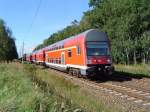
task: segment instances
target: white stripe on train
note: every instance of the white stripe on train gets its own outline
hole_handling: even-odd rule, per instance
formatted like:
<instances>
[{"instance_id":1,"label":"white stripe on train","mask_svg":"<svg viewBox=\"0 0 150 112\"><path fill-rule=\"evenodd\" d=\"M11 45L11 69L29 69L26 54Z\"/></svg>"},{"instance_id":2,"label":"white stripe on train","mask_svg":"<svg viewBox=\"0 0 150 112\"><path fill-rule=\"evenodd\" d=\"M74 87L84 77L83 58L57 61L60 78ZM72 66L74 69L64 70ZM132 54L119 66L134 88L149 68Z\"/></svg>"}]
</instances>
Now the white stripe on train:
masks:
<instances>
[{"instance_id":1,"label":"white stripe on train","mask_svg":"<svg viewBox=\"0 0 150 112\"><path fill-rule=\"evenodd\" d=\"M86 69L85 70L89 68L90 67L78 65L67 64L65 65L61 64L57 64L51 63L46 62L46 66L47 65L58 67L62 67L65 68L70 67L82 69Z\"/></svg>"}]
</instances>

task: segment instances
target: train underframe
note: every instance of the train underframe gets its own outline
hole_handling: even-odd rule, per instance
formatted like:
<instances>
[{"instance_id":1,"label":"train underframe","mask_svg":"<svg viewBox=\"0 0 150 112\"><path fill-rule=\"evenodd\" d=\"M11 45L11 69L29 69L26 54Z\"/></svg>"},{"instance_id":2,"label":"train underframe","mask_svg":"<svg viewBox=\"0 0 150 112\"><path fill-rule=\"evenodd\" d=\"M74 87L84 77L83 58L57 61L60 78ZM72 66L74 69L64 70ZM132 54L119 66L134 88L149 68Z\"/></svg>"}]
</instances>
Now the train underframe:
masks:
<instances>
[{"instance_id":1,"label":"train underframe","mask_svg":"<svg viewBox=\"0 0 150 112\"><path fill-rule=\"evenodd\" d=\"M108 64L106 65L92 65L88 68L90 69L87 69L86 73L87 71L87 75L91 76L89 77L95 76L99 76L104 75L109 76L107 75L112 75L114 71L114 67L112 65Z\"/></svg>"},{"instance_id":2,"label":"train underframe","mask_svg":"<svg viewBox=\"0 0 150 112\"><path fill-rule=\"evenodd\" d=\"M78 76L79 77L87 77L92 78L90 77L95 77L104 76L102 75L108 76L112 75L114 71L114 67L111 65L91 65L87 68L89 69L84 69L72 68L68 68L67 70L69 74Z\"/></svg>"}]
</instances>

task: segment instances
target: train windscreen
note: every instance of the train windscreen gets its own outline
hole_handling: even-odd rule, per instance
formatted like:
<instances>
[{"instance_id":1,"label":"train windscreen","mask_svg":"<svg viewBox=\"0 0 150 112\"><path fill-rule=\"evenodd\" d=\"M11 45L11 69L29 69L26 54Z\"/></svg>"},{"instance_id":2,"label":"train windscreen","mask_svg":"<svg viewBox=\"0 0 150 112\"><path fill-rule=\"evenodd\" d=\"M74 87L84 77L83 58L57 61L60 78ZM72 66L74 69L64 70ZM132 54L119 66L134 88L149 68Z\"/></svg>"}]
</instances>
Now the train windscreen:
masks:
<instances>
[{"instance_id":1,"label":"train windscreen","mask_svg":"<svg viewBox=\"0 0 150 112\"><path fill-rule=\"evenodd\" d=\"M109 47L108 42L87 42L87 55L90 56L105 56L110 55Z\"/></svg>"}]
</instances>

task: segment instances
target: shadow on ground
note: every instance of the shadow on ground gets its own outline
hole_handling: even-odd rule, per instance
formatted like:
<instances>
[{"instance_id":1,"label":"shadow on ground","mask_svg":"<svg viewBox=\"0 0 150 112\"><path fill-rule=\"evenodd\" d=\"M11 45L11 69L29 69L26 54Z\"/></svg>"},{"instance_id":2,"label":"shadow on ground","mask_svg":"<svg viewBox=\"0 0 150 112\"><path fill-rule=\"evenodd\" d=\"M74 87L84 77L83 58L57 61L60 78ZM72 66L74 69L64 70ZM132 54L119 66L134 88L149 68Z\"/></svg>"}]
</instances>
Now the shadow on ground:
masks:
<instances>
[{"instance_id":1,"label":"shadow on ground","mask_svg":"<svg viewBox=\"0 0 150 112\"><path fill-rule=\"evenodd\" d=\"M113 75L109 76L99 74L99 77L97 78L92 78L91 80L95 81L99 83L110 81L119 82L132 81L130 80L137 79L138 80L139 78L139 80L143 78L150 78L150 77L146 76L143 74L136 74L124 72L120 72L116 71Z\"/></svg>"},{"instance_id":2,"label":"shadow on ground","mask_svg":"<svg viewBox=\"0 0 150 112\"><path fill-rule=\"evenodd\" d=\"M141 80L139 79L145 78L149 78L150 80L150 75L149 77L144 75L145 74L136 74L125 72L123 72L115 71L113 75L109 76L101 74L99 74L99 77L89 78L89 80L96 81L97 83L108 82L106 81L120 82L130 81L134 79ZM49 69L49 67L42 66L38 66L42 69ZM51 69L59 71L60 70L54 69L56 68L51 68ZM61 72L63 73L62 70Z\"/></svg>"}]
</instances>

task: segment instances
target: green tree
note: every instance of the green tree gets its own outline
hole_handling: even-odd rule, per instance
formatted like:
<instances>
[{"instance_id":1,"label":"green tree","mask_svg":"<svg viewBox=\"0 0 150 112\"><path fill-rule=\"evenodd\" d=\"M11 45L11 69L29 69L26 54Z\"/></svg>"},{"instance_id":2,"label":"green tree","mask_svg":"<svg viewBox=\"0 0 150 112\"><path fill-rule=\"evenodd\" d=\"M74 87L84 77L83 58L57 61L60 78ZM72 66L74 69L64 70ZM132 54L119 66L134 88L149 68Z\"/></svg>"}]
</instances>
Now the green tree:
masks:
<instances>
[{"instance_id":1,"label":"green tree","mask_svg":"<svg viewBox=\"0 0 150 112\"><path fill-rule=\"evenodd\" d=\"M90 3L89 3L92 8L88 14L89 17L91 22L90 24L95 28L99 28L99 29L104 31L107 32L111 39L112 43L112 47L116 49L114 50L113 51L113 57L116 62L118 58L120 62L120 60L118 57L122 57L122 52L125 57L127 58L124 58L127 63L129 63L129 59L135 63L136 63L136 54L138 54L138 49L142 48L141 44L140 46L138 41L143 33L150 30L150 19L149 21L150 15L150 1L144 0L90 0ZM120 55L116 58L116 54Z\"/></svg>"},{"instance_id":2,"label":"green tree","mask_svg":"<svg viewBox=\"0 0 150 112\"><path fill-rule=\"evenodd\" d=\"M15 40L12 36L12 33L10 29L6 26L4 21L0 19L0 61L6 60L8 61L13 59L18 58L18 56L15 44Z\"/></svg>"}]
</instances>

